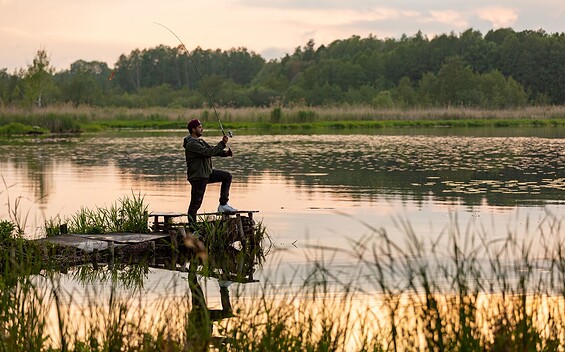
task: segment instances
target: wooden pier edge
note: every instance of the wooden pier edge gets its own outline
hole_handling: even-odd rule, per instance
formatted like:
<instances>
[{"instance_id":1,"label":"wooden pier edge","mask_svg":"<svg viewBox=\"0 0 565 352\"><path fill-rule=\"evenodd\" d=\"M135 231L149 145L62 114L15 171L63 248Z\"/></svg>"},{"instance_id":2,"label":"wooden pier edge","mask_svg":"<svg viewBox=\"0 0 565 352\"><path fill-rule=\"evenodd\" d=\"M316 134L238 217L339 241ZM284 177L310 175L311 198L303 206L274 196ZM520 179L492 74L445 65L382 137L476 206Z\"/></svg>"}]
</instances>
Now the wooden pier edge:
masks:
<instances>
[{"instance_id":1,"label":"wooden pier edge","mask_svg":"<svg viewBox=\"0 0 565 352\"><path fill-rule=\"evenodd\" d=\"M177 218L188 217L188 213L170 212L152 212L147 215L153 218L153 223L150 229L154 232L167 232L174 224L173 219ZM197 217L212 216L221 217L222 220L226 220L232 216L236 216L238 218L238 222L241 223L241 214L247 214L248 218L253 221L253 214L260 212L257 210L239 210L235 212L219 212L201 213L197 214ZM242 229L244 228L240 223Z\"/></svg>"}]
</instances>

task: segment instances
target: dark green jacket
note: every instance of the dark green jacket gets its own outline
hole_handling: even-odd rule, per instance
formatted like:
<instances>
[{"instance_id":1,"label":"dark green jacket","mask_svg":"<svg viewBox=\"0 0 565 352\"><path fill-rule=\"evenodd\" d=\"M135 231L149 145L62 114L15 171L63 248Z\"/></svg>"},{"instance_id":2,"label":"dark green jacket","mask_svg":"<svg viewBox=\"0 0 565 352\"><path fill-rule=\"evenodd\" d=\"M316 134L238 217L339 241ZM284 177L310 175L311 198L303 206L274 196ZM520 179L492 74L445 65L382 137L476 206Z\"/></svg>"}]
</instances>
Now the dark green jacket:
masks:
<instances>
[{"instance_id":1,"label":"dark green jacket","mask_svg":"<svg viewBox=\"0 0 565 352\"><path fill-rule=\"evenodd\" d=\"M204 140L187 135L183 141L183 146L185 150L185 155L187 167L187 179L190 180L200 178L208 178L212 172L212 162L211 157L216 156L225 157L227 153L223 150L227 147L221 140L214 148L207 144Z\"/></svg>"}]
</instances>

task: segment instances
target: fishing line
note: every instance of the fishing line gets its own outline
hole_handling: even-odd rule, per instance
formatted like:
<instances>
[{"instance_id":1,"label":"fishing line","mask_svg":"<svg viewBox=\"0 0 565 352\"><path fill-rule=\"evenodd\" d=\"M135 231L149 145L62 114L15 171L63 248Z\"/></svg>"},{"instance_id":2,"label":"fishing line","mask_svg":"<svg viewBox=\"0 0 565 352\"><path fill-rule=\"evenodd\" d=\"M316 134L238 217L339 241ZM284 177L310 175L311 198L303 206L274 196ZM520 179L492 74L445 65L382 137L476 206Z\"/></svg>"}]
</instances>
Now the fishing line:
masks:
<instances>
[{"instance_id":1,"label":"fishing line","mask_svg":"<svg viewBox=\"0 0 565 352\"><path fill-rule=\"evenodd\" d=\"M190 53L185 45L182 41L171 29L164 25L155 21L154 23L166 29L177 38L190 60L194 66L196 71L203 86L207 97L218 121L222 132L225 137L226 133L221 122L219 115L216 109L210 93L201 73L196 63L190 54ZM228 131L227 135L231 138L233 135L231 131Z\"/></svg>"}]
</instances>

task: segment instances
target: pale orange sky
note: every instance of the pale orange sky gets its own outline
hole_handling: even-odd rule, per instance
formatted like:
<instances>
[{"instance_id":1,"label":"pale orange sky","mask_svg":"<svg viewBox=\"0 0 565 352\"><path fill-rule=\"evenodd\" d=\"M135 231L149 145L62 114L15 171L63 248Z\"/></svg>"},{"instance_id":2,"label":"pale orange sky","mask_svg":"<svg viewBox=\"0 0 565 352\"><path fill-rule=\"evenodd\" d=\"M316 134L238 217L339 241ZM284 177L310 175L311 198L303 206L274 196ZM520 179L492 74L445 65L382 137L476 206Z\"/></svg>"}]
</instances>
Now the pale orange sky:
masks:
<instances>
[{"instance_id":1,"label":"pale orange sky","mask_svg":"<svg viewBox=\"0 0 565 352\"><path fill-rule=\"evenodd\" d=\"M58 70L67 69L72 62L80 59L104 61L112 68L121 54L128 54L136 48L147 49L162 44L170 46L178 45L176 38L153 22L162 23L175 32L191 50L198 46L204 49L218 49L227 50L234 47L244 47L268 59L282 58L286 53L292 53L296 47L305 45L309 39L314 39L316 46L357 35L364 37L372 34L379 38L398 38L403 34L412 35L419 31L431 38L436 34L453 32L457 34L471 27L485 33L494 28L511 27L516 30L543 29L550 33L565 31L565 6L562 0L517 0L465 1L461 0L443 1L435 0L423 1L409 0L387 1L359 0L351 2L328 0L212 0L206 1L172 0L0 0L0 69L6 68L10 74L17 68L26 68L32 61L38 49L48 51L52 65Z\"/></svg>"}]
</instances>

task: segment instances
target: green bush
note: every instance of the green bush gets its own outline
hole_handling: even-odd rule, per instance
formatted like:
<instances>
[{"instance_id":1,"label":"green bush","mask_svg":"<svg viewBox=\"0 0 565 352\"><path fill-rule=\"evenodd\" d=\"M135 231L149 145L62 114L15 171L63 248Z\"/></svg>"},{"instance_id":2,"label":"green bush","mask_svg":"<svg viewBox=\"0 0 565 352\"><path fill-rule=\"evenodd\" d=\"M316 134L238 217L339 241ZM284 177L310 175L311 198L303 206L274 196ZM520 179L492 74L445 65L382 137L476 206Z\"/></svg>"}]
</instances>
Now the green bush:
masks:
<instances>
[{"instance_id":1,"label":"green bush","mask_svg":"<svg viewBox=\"0 0 565 352\"><path fill-rule=\"evenodd\" d=\"M5 243L13 239L14 237L15 225L11 222L7 220L1 220L0 223L0 244Z\"/></svg>"},{"instance_id":2,"label":"green bush","mask_svg":"<svg viewBox=\"0 0 565 352\"><path fill-rule=\"evenodd\" d=\"M271 111L271 115L270 115L272 124L273 123L279 123L281 119L282 115L282 111L280 107L276 107Z\"/></svg>"},{"instance_id":3,"label":"green bush","mask_svg":"<svg viewBox=\"0 0 565 352\"><path fill-rule=\"evenodd\" d=\"M19 135L36 133L36 131L39 132L40 130L31 126L20 123L14 122L12 122L8 124L3 126L0 126L0 135Z\"/></svg>"},{"instance_id":4,"label":"green bush","mask_svg":"<svg viewBox=\"0 0 565 352\"><path fill-rule=\"evenodd\" d=\"M316 113L314 111L308 110L299 110L297 116L297 122L301 123L310 122L314 122L316 117Z\"/></svg>"}]
</instances>

